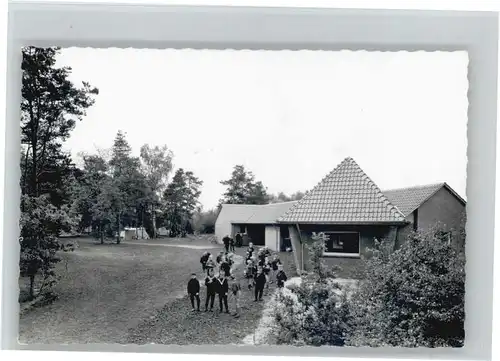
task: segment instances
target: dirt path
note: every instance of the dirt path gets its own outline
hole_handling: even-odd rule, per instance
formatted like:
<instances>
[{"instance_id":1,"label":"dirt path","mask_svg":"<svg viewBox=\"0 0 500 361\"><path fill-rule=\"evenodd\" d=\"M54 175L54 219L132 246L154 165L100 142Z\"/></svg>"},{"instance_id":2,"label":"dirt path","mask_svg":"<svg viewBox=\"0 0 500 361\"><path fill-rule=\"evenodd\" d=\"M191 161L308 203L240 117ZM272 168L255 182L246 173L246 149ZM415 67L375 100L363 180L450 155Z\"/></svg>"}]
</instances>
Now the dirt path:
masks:
<instances>
[{"instance_id":1,"label":"dirt path","mask_svg":"<svg viewBox=\"0 0 500 361\"><path fill-rule=\"evenodd\" d=\"M162 247L174 247L190 249L197 250L218 249L221 249L220 245L211 244L209 245L201 245L179 244L161 244L157 243L137 242L130 242L126 241L128 242L123 242L124 244L142 246L149 246L153 247L157 246Z\"/></svg>"}]
</instances>

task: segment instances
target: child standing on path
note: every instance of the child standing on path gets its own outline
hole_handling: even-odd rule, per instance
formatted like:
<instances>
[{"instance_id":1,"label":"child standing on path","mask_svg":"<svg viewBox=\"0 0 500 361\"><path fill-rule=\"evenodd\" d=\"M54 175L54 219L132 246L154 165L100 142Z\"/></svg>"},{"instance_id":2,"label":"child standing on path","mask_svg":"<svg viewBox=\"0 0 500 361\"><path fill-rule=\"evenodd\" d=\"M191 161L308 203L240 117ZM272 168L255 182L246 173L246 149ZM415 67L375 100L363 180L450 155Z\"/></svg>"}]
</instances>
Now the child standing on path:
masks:
<instances>
[{"instance_id":1,"label":"child standing on path","mask_svg":"<svg viewBox=\"0 0 500 361\"><path fill-rule=\"evenodd\" d=\"M205 279L206 293L205 312L209 311L208 310L209 302L210 304L210 313L211 311L212 313L214 304L216 291L216 283L215 285L216 280L213 274L213 271L211 270Z\"/></svg>"},{"instance_id":2,"label":"child standing on path","mask_svg":"<svg viewBox=\"0 0 500 361\"><path fill-rule=\"evenodd\" d=\"M208 276L211 271L214 272L215 270L216 265L213 259L213 257L210 253L208 260L205 265L205 269L207 270L207 274Z\"/></svg>"},{"instance_id":3,"label":"child standing on path","mask_svg":"<svg viewBox=\"0 0 500 361\"><path fill-rule=\"evenodd\" d=\"M220 271L223 272L225 277L230 277L231 275L231 268L227 258L227 256L223 256L223 257L220 264Z\"/></svg>"},{"instance_id":4,"label":"child standing on path","mask_svg":"<svg viewBox=\"0 0 500 361\"><path fill-rule=\"evenodd\" d=\"M265 257L263 264L263 272L265 276L266 280L266 288L270 287L269 286L270 281L269 277L271 269L271 266L270 261L268 257Z\"/></svg>"},{"instance_id":5,"label":"child standing on path","mask_svg":"<svg viewBox=\"0 0 500 361\"><path fill-rule=\"evenodd\" d=\"M206 268L206 264L209 258L210 254L208 251L205 251L200 259L200 262L202 266L202 271L205 272Z\"/></svg>"},{"instance_id":6,"label":"child standing on path","mask_svg":"<svg viewBox=\"0 0 500 361\"><path fill-rule=\"evenodd\" d=\"M235 318L239 318L239 303L241 291L241 286L238 280L237 280L232 283L231 288L232 295L233 299L234 307L235 310L233 315Z\"/></svg>"},{"instance_id":7,"label":"child standing on path","mask_svg":"<svg viewBox=\"0 0 500 361\"><path fill-rule=\"evenodd\" d=\"M266 278L263 272L262 268L259 268L256 275L255 276L254 280L255 288L255 301L262 301L263 293L266 282Z\"/></svg>"},{"instance_id":8,"label":"child standing on path","mask_svg":"<svg viewBox=\"0 0 500 361\"><path fill-rule=\"evenodd\" d=\"M282 288L284 287L284 283L287 281L287 277L284 271L283 270L283 266L284 265L280 264L278 266L278 271L276 275L277 284L278 288Z\"/></svg>"},{"instance_id":9,"label":"child standing on path","mask_svg":"<svg viewBox=\"0 0 500 361\"><path fill-rule=\"evenodd\" d=\"M223 239L224 249L225 247L225 252L229 252L230 238L227 234Z\"/></svg>"},{"instance_id":10,"label":"child standing on path","mask_svg":"<svg viewBox=\"0 0 500 361\"><path fill-rule=\"evenodd\" d=\"M192 307L192 311L200 311L200 299L199 295L200 289L200 284L197 278L195 273L192 273L191 278L188 283L187 289L188 295L189 295ZM195 305L194 300L196 299L197 304L197 308L195 310Z\"/></svg>"},{"instance_id":11,"label":"child standing on path","mask_svg":"<svg viewBox=\"0 0 500 361\"><path fill-rule=\"evenodd\" d=\"M251 289L252 287L252 281L253 283L255 273L254 272L254 264L252 259L248 259L250 260L247 260L247 265L245 270L244 271L245 278L248 280L248 289Z\"/></svg>"},{"instance_id":12,"label":"child standing on path","mask_svg":"<svg viewBox=\"0 0 500 361\"><path fill-rule=\"evenodd\" d=\"M279 260L279 256L276 254L275 253L271 262L272 278L273 279L275 279L278 271L278 267L281 263L282 265L280 258ZM272 281L271 282L272 284Z\"/></svg>"},{"instance_id":13,"label":"child standing on path","mask_svg":"<svg viewBox=\"0 0 500 361\"><path fill-rule=\"evenodd\" d=\"M223 272L220 272L219 277L216 282L217 288L217 292L219 296L219 301L220 311L222 314L223 310L223 306L225 306L226 313L229 313L228 306L228 294L229 288L227 279L225 277Z\"/></svg>"}]
</instances>

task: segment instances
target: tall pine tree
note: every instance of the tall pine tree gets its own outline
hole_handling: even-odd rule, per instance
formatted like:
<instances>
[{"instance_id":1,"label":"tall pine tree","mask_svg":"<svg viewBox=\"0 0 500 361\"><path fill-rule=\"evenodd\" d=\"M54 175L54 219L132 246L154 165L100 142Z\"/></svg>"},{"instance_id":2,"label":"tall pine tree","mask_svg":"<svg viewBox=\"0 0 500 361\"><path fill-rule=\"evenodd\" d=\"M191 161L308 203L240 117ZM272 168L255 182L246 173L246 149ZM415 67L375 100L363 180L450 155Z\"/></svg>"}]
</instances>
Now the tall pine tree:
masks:
<instances>
[{"instance_id":1,"label":"tall pine tree","mask_svg":"<svg viewBox=\"0 0 500 361\"><path fill-rule=\"evenodd\" d=\"M22 94L20 127L21 131L21 147L23 154L21 158L21 230L21 258L20 262L21 274L30 277L30 296L34 297L35 277L41 273L43 286L55 276L53 269L58 259L55 253L62 247L57 238L62 230L67 230L73 223L67 206L72 179L77 175L68 155L62 151L62 144L70 135L77 121L82 119L87 109L94 104L94 98L99 91L85 82L79 87L70 81L71 67L56 67L56 58L59 53L58 48L45 48L27 47L22 49Z\"/></svg>"},{"instance_id":2,"label":"tall pine tree","mask_svg":"<svg viewBox=\"0 0 500 361\"><path fill-rule=\"evenodd\" d=\"M243 165L236 165L234 168L230 179L219 182L223 185L227 187L219 204L267 204L270 200L267 190L264 186L261 181L256 181L253 173L245 169Z\"/></svg>"},{"instance_id":3,"label":"tall pine tree","mask_svg":"<svg viewBox=\"0 0 500 361\"><path fill-rule=\"evenodd\" d=\"M171 236L175 237L181 235L185 232L187 223L191 220L196 209L199 203L198 199L201 193L200 188L203 182L200 180L190 171L185 172L184 169L180 168L176 172L171 182L164 193L165 207L165 212L166 214Z\"/></svg>"}]
</instances>

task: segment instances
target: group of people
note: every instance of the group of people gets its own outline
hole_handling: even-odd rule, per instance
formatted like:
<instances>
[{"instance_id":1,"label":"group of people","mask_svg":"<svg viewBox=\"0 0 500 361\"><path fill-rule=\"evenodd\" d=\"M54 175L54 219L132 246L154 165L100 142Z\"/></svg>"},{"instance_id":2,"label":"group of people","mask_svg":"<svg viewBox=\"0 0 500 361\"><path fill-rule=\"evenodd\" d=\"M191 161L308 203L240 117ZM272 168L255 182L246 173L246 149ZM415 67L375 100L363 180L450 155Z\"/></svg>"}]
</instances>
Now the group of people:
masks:
<instances>
[{"instance_id":1,"label":"group of people","mask_svg":"<svg viewBox=\"0 0 500 361\"><path fill-rule=\"evenodd\" d=\"M240 283L233 273L234 259L234 244L232 253L230 241L227 248L224 239L223 242L226 250L220 251L215 260L209 251L204 252L200 259L206 289L205 312L213 311L215 296L218 295L220 312L229 313L228 300L228 295L231 291L234 307L234 311L233 316L238 318L240 309L239 302L242 290ZM282 263L277 254L273 255L269 249L264 247L255 252L253 244L249 243L245 257L245 267L243 273L244 277L248 280L248 290L254 289L254 302L262 301L264 290L266 288L275 281L278 288L282 288L287 279ZM187 289L193 311L200 311L200 282L197 277L196 273L193 273L188 283ZM226 236L228 240L232 239Z\"/></svg>"}]
</instances>

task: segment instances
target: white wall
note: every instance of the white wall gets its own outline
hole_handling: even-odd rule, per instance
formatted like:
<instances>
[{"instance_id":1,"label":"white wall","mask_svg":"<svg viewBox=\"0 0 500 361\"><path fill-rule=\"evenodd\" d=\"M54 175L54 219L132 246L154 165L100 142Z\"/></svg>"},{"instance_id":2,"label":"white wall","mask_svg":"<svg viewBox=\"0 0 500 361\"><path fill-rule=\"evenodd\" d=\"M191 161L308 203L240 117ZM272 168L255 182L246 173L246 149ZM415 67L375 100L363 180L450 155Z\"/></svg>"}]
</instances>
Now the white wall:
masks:
<instances>
[{"instance_id":1,"label":"white wall","mask_svg":"<svg viewBox=\"0 0 500 361\"><path fill-rule=\"evenodd\" d=\"M275 251L279 251L279 227L273 226L274 225L269 225L265 227L265 244L270 250Z\"/></svg>"},{"instance_id":2,"label":"white wall","mask_svg":"<svg viewBox=\"0 0 500 361\"><path fill-rule=\"evenodd\" d=\"M222 239L227 235L231 235L232 231L232 224L227 220L222 218L218 218L215 224L215 235L219 243L222 243Z\"/></svg>"}]
</instances>

